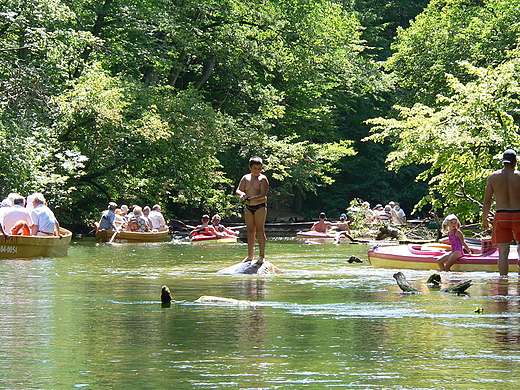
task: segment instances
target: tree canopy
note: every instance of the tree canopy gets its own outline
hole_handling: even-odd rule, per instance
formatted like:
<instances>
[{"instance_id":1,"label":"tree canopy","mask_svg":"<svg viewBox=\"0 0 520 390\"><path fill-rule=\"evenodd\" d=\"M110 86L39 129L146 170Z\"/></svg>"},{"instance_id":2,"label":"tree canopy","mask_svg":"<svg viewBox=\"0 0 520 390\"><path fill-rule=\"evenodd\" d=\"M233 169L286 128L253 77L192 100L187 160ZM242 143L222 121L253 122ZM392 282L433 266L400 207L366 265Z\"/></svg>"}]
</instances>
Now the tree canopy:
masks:
<instances>
[{"instance_id":1,"label":"tree canopy","mask_svg":"<svg viewBox=\"0 0 520 390\"><path fill-rule=\"evenodd\" d=\"M507 147L518 148L518 70L518 1L500 1L472 2L453 0L449 1L432 1L426 9L407 30L401 30L394 46L397 51L388 61L388 67L393 71L400 96L395 109L396 115L371 119L374 134L366 139L381 142L390 142L393 150L389 154L387 160L391 169L398 170L405 166L416 165L424 167L417 180L428 181L429 193L418 206L431 205L435 208L457 211L470 220L477 220L487 176L500 167L497 159Z\"/></svg>"}]
</instances>

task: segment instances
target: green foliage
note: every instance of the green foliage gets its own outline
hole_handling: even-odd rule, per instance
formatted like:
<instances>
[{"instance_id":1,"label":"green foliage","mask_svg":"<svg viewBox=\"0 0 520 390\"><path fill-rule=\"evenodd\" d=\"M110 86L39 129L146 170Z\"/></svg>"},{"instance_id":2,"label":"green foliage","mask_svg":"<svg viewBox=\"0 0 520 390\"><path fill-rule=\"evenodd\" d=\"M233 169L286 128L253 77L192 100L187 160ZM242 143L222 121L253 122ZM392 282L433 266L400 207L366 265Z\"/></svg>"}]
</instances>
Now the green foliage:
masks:
<instances>
[{"instance_id":1,"label":"green foliage","mask_svg":"<svg viewBox=\"0 0 520 390\"><path fill-rule=\"evenodd\" d=\"M409 29L400 29L395 44L391 47L396 51L387 62L387 68L392 72L401 91L400 99L403 104L410 105L417 101L429 105L434 104L438 94L447 94L450 88L444 74L452 74L463 82L475 79L477 75L467 73L458 65L461 60L480 67L485 67L499 63L504 59L504 53L517 47L519 32L518 14L519 0L506 1L502 0L471 1L463 0L432 0L424 11L412 23Z\"/></svg>"},{"instance_id":2,"label":"green foliage","mask_svg":"<svg viewBox=\"0 0 520 390\"><path fill-rule=\"evenodd\" d=\"M227 216L238 212L234 190L251 154L263 156L277 193L306 195L319 194L339 178L339 168L348 168L349 159L357 158L350 127L342 126L344 113L361 110L354 102L370 95L370 102L381 101L388 90L388 79L366 51L359 15L347 4L318 0L249 1L225 0L144 0L37 0L5 0L0 11L0 137L3 193L44 191L64 224L89 223L110 200L132 204L162 203L167 211L191 216L195 213L216 211Z\"/></svg>"},{"instance_id":3,"label":"green foliage","mask_svg":"<svg viewBox=\"0 0 520 390\"><path fill-rule=\"evenodd\" d=\"M423 165L427 168L416 178L429 183L429 194L419 203L418 208L430 203L434 208L452 211L475 220L478 216L478 204L481 200L487 176L499 166L497 159L506 147L518 147L519 128L516 118L518 119L520 62L516 52L511 52L509 60L494 68L478 68L467 64L461 64L459 72L465 71L473 81L464 84L449 74L446 79L451 90L449 95L438 97L436 107L431 107L418 103L411 107L395 107L400 113L399 119L387 119L379 118L368 121L374 125L374 134L367 138L378 142L390 141L394 149L388 156L390 169L398 170L405 165Z\"/></svg>"}]
</instances>

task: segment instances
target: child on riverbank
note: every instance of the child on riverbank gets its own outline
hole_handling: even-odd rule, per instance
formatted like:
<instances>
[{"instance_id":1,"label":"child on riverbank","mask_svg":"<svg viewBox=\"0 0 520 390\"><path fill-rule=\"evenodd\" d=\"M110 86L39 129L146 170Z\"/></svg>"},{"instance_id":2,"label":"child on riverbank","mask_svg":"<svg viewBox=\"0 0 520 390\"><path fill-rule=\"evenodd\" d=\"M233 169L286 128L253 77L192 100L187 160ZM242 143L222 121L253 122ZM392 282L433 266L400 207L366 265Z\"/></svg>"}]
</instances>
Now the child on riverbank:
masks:
<instances>
[{"instance_id":1,"label":"child on riverbank","mask_svg":"<svg viewBox=\"0 0 520 390\"><path fill-rule=\"evenodd\" d=\"M267 212L267 194L269 187L269 182L266 176L262 174L263 162L260 157L256 156L249 159L249 169L252 172L243 176L236 191L236 195L245 203L244 217L248 232L248 255L242 262L251 261L251 265L255 263L260 265L264 262L266 241L265 227L265 223ZM254 246L257 238L259 247L259 257L256 261L254 258Z\"/></svg>"},{"instance_id":2,"label":"child on riverbank","mask_svg":"<svg viewBox=\"0 0 520 390\"><path fill-rule=\"evenodd\" d=\"M463 235L460 229L461 225L459 219L453 214L449 214L443 222L443 228L448 228L448 234L449 242L451 246L451 252L448 253L439 258L437 262L439 266L439 271L450 271L451 266L460 258L463 256L464 252L463 253L464 247L468 253L471 253L471 250L466 243Z\"/></svg>"}]
</instances>

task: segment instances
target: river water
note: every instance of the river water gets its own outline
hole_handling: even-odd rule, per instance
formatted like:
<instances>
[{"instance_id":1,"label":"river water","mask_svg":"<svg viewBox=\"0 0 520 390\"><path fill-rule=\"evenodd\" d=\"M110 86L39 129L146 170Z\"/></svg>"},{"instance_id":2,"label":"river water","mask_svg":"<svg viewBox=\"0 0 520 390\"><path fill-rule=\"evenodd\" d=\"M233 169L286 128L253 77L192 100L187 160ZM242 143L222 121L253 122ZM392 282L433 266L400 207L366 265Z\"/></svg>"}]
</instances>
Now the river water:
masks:
<instances>
[{"instance_id":1,"label":"river water","mask_svg":"<svg viewBox=\"0 0 520 390\"><path fill-rule=\"evenodd\" d=\"M516 275L503 280L490 273L441 273L446 286L460 280L473 279L467 295L460 296L428 289L424 284L432 271L402 270L409 282L421 290L421 294L402 294L392 276L397 270L374 269L366 261L367 246L343 244L314 245L299 243L295 239L270 237L267 248L268 259L283 270L284 274L268 276L215 274L217 270L233 264L246 256L246 245L198 246L182 243L96 245L90 238L72 242L68 257L55 259L5 260L0 261L0 389L288 389L363 388L390 389L511 389L520 387L520 282ZM203 304L194 302L201 294L251 301L241 305ZM163 284L168 285L176 302L169 307L161 306L160 293ZM365 261L351 264L346 261L353 254Z\"/></svg>"}]
</instances>

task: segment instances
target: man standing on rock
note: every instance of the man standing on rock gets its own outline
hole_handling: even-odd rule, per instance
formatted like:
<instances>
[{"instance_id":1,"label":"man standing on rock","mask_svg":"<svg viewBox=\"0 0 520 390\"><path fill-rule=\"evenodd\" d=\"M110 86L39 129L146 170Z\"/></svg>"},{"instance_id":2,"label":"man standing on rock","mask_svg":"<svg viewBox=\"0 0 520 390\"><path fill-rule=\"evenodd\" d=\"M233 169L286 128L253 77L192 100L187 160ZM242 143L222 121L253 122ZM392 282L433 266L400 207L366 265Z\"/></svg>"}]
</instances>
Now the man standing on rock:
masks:
<instances>
[{"instance_id":1,"label":"man standing on rock","mask_svg":"<svg viewBox=\"0 0 520 390\"><path fill-rule=\"evenodd\" d=\"M495 197L496 211L493 221L492 239L493 243L497 244L499 249L499 256L498 265L500 276L507 276L509 271L508 260L510 249L510 243L514 236L516 243L520 243L520 171L516 170L516 151L509 149L504 152L502 160L503 164L503 168L494 172L488 177L486 187L483 208L483 221L482 225L484 229L489 229L489 224L488 219L493 197ZM520 273L520 244L518 247L518 255L519 275Z\"/></svg>"}]
</instances>

